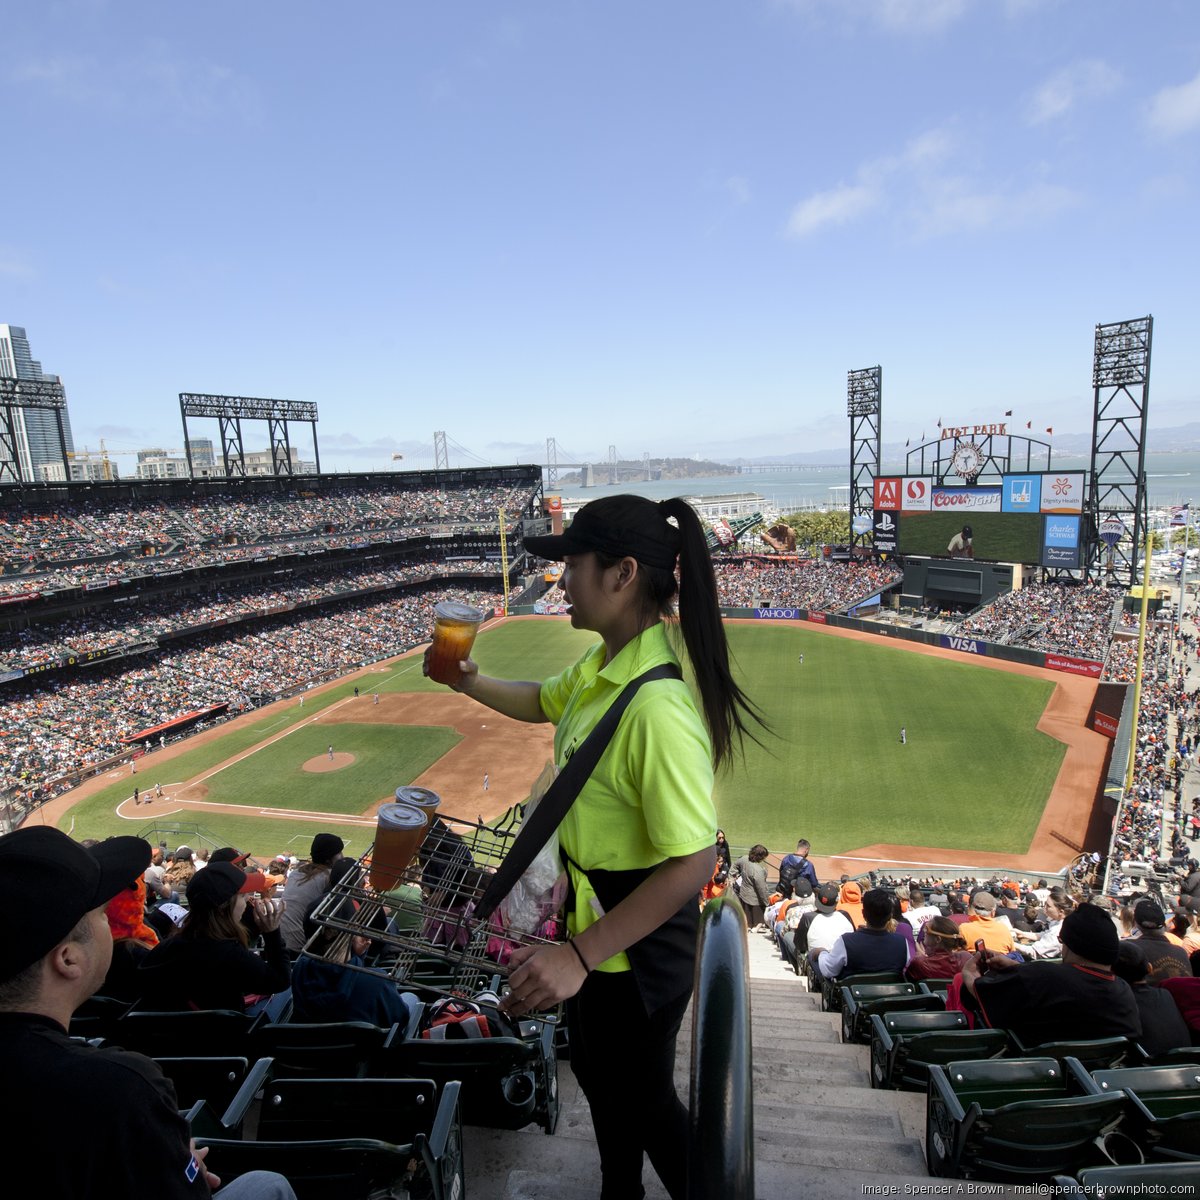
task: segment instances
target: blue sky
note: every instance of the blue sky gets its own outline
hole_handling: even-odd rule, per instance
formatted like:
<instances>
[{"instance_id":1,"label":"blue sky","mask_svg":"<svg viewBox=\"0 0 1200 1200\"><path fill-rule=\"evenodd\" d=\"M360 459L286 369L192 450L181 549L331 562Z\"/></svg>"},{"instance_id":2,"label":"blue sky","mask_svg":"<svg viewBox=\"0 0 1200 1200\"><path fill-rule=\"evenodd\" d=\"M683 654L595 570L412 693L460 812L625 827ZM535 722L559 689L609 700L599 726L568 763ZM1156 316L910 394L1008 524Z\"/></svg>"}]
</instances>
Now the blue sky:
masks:
<instances>
[{"instance_id":1,"label":"blue sky","mask_svg":"<svg viewBox=\"0 0 1200 1200\"><path fill-rule=\"evenodd\" d=\"M935 435L934 425L999 420L1004 410L1064 432L1089 429L1094 324L1155 314L1151 425L1168 426L1196 418L1200 301L1200 6L1190 0L788 0L419 4L112 0L47 0L8 8L0 70L6 176L0 195L0 320L25 326L43 368L64 378L77 444L180 446L179 391L209 391L316 401L324 468L386 468L395 450L412 466L431 465L433 430L447 431L453 464L542 460L548 435L569 455L764 455L847 445L846 371L882 364L884 441ZM246 448L265 446L265 426L251 426Z\"/></svg>"}]
</instances>

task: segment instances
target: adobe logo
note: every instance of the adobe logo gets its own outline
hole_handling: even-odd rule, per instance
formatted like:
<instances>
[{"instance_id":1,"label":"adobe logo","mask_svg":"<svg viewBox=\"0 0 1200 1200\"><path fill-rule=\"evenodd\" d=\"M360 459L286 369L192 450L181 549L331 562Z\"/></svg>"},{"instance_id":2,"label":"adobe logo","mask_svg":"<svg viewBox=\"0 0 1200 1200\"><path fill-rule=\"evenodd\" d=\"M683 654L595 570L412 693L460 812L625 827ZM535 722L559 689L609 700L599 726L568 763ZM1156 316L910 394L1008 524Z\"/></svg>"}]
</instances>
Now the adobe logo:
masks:
<instances>
[{"instance_id":1,"label":"adobe logo","mask_svg":"<svg viewBox=\"0 0 1200 1200\"><path fill-rule=\"evenodd\" d=\"M897 511L900 507L900 482L898 478L875 479L874 490L874 509L883 510Z\"/></svg>"}]
</instances>

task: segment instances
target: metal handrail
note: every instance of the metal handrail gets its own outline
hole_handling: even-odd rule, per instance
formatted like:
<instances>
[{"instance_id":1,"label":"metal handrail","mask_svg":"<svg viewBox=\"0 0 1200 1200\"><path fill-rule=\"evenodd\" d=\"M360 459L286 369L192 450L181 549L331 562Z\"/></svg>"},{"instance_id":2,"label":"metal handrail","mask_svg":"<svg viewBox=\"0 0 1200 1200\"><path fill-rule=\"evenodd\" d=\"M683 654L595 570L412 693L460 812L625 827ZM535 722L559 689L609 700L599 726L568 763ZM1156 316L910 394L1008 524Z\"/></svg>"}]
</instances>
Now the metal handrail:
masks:
<instances>
[{"instance_id":1,"label":"metal handrail","mask_svg":"<svg viewBox=\"0 0 1200 1200\"><path fill-rule=\"evenodd\" d=\"M688 1193L689 1200L754 1200L751 1021L746 921L741 906L732 896L709 900L701 915L693 1004Z\"/></svg>"}]
</instances>

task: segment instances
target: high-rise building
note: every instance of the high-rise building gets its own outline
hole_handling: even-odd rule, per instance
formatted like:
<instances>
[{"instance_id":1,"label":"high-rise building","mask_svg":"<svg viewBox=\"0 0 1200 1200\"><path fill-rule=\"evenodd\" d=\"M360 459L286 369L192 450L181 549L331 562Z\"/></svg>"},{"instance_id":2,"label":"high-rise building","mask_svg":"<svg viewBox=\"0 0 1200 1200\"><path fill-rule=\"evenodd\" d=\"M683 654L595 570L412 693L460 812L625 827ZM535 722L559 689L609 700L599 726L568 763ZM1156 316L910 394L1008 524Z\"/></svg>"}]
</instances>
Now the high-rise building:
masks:
<instances>
[{"instance_id":1,"label":"high-rise building","mask_svg":"<svg viewBox=\"0 0 1200 1200\"><path fill-rule=\"evenodd\" d=\"M42 478L46 473L38 468L54 465L61 474L62 458L56 415L52 410L18 409L14 412L14 430L21 477L27 480ZM25 328L0 322L0 377L59 382L59 377L43 373L40 361L33 360ZM61 412L66 449L71 454L74 449L68 413L64 408Z\"/></svg>"}]
</instances>

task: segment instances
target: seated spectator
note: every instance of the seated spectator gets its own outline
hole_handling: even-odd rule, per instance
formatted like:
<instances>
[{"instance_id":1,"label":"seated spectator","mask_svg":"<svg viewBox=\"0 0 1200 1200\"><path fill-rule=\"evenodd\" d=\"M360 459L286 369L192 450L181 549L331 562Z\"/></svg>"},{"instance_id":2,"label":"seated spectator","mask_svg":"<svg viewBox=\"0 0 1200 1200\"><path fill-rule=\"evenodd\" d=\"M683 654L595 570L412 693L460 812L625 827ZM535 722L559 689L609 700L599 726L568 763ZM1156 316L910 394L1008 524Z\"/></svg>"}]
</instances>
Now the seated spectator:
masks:
<instances>
[{"instance_id":1,"label":"seated spectator","mask_svg":"<svg viewBox=\"0 0 1200 1200\"><path fill-rule=\"evenodd\" d=\"M1162 908L1152 900L1144 899L1138 902L1134 909L1134 920L1137 931L1136 939L1142 950L1149 967L1147 982L1152 986L1157 986L1169 978L1181 976L1190 977L1192 973L1188 954L1181 944L1176 944L1165 931L1165 915Z\"/></svg>"},{"instance_id":2,"label":"seated spectator","mask_svg":"<svg viewBox=\"0 0 1200 1200\"><path fill-rule=\"evenodd\" d=\"M941 915L941 909L927 901L925 892L918 886L914 885L909 888L908 895L909 907L904 917L912 928L915 935L919 936L922 930L931 919Z\"/></svg>"},{"instance_id":3,"label":"seated spectator","mask_svg":"<svg viewBox=\"0 0 1200 1200\"><path fill-rule=\"evenodd\" d=\"M1137 1004L1129 985L1111 972L1119 947L1114 921L1100 906L1084 903L1065 918L1061 933L1063 952L1062 963L1038 962L1019 964L1002 954L985 950L964 964L961 975L962 990L970 995L985 1024L1017 1034L1028 1047L1059 1040L1084 1040L1118 1036L1139 1037L1142 1031Z\"/></svg>"},{"instance_id":4,"label":"seated spectator","mask_svg":"<svg viewBox=\"0 0 1200 1200\"><path fill-rule=\"evenodd\" d=\"M329 833L320 833L314 837L310 852L310 861L300 867L288 877L284 890L283 899L285 906L281 928L285 946L293 956L302 951L305 941L304 916L330 887L330 871L334 863L343 857L344 843L340 837Z\"/></svg>"},{"instance_id":5,"label":"seated spectator","mask_svg":"<svg viewBox=\"0 0 1200 1200\"><path fill-rule=\"evenodd\" d=\"M188 887L189 911L178 936L152 949L139 968L145 1005L160 1009L230 1009L250 1012L267 1011L273 1016L285 1003L290 982L290 964L279 930L281 906L255 897L251 905L255 923L264 940L263 957L248 949L249 937L241 919L250 896L262 887L262 876L246 875L229 863L216 863L195 875Z\"/></svg>"},{"instance_id":6,"label":"seated spectator","mask_svg":"<svg viewBox=\"0 0 1200 1200\"><path fill-rule=\"evenodd\" d=\"M808 926L805 946L814 976L819 981L820 973L817 964L821 954L829 950L846 934L854 932L854 926L848 915L837 908L840 892L839 885L833 882L827 882L818 888L815 897L816 914ZM800 944L797 936L796 946L798 950Z\"/></svg>"},{"instance_id":7,"label":"seated spectator","mask_svg":"<svg viewBox=\"0 0 1200 1200\"><path fill-rule=\"evenodd\" d=\"M184 844L176 850L172 859L165 867L164 880L171 891L172 898L181 897L186 893L187 887L195 872L194 858L192 850Z\"/></svg>"},{"instance_id":8,"label":"seated spectator","mask_svg":"<svg viewBox=\"0 0 1200 1200\"><path fill-rule=\"evenodd\" d=\"M911 958L904 972L906 979L912 982L919 982L932 979L953 979L962 969L963 964L972 957L966 946L960 927L947 917L935 916L924 924L924 953Z\"/></svg>"},{"instance_id":9,"label":"seated spectator","mask_svg":"<svg viewBox=\"0 0 1200 1200\"><path fill-rule=\"evenodd\" d=\"M151 863L144 874L144 883L149 902L170 901L173 897L172 891L165 881L164 850L160 847L152 847Z\"/></svg>"},{"instance_id":10,"label":"seated spectator","mask_svg":"<svg viewBox=\"0 0 1200 1200\"><path fill-rule=\"evenodd\" d=\"M1074 905L1066 896L1056 899L1051 897L1046 900L1044 910L1047 926L1040 934L1014 930L1014 937L1022 954L1028 958L1035 959L1059 958L1061 954L1060 935L1063 921Z\"/></svg>"},{"instance_id":11,"label":"seated spectator","mask_svg":"<svg viewBox=\"0 0 1200 1200\"><path fill-rule=\"evenodd\" d=\"M1014 948L1012 929L1008 922L997 918L997 898L990 893L982 890L971 896L968 921L963 925L962 931L969 947L974 948L976 942L982 940L987 950L1000 954L1010 954Z\"/></svg>"},{"instance_id":12,"label":"seated spectator","mask_svg":"<svg viewBox=\"0 0 1200 1200\"><path fill-rule=\"evenodd\" d=\"M1142 950L1140 940L1126 940L1119 943L1118 956L1114 965L1114 973L1130 985L1138 1007L1142 1028L1139 1044L1150 1055L1154 1056L1178 1047L1191 1046L1190 1031L1172 996L1162 988L1151 986L1147 981L1149 964Z\"/></svg>"},{"instance_id":13,"label":"seated spectator","mask_svg":"<svg viewBox=\"0 0 1200 1200\"><path fill-rule=\"evenodd\" d=\"M133 1004L140 998L140 983L137 974L139 964L159 940L156 931L145 922L146 893L143 879L138 879L133 887L121 889L107 904L105 911L113 943L112 961L98 994Z\"/></svg>"},{"instance_id":14,"label":"seated spectator","mask_svg":"<svg viewBox=\"0 0 1200 1200\"><path fill-rule=\"evenodd\" d=\"M149 1059L114 1048L97 1048L66 1035L71 1016L105 979L112 945L105 913L107 902L134 883L150 861L150 845L136 837L114 837L87 850L51 826L31 826L0 837L0 1055L4 1064L5 1086L0 1092L0 1144L11 1171L37 1181L37 1191L58 1200L105 1200L109 1197L154 1197L158 1200L203 1200L221 1181L207 1171L206 1150L196 1152L170 1082ZM290 1186L280 1176L253 1172L221 1187L222 1200L296 1200Z\"/></svg>"},{"instance_id":15,"label":"seated spectator","mask_svg":"<svg viewBox=\"0 0 1200 1200\"><path fill-rule=\"evenodd\" d=\"M839 900L839 907L848 917L856 929L862 927L865 922L863 902L863 895L861 885L855 880L844 879L840 885Z\"/></svg>"},{"instance_id":16,"label":"seated spectator","mask_svg":"<svg viewBox=\"0 0 1200 1200\"><path fill-rule=\"evenodd\" d=\"M781 902L772 928L775 939L783 958L795 965L796 932L806 916L816 917L815 898L811 887L806 879L799 879L795 885L792 898ZM784 938L787 933L793 934L790 946L785 946Z\"/></svg>"},{"instance_id":17,"label":"seated spectator","mask_svg":"<svg viewBox=\"0 0 1200 1200\"><path fill-rule=\"evenodd\" d=\"M893 918L893 894L881 888L873 888L866 893L862 902L866 926L844 935L829 950L819 953L818 966L821 976L828 979L869 972L886 971L902 972L907 966L910 955L910 943L899 933L889 931L888 926Z\"/></svg>"}]
</instances>

